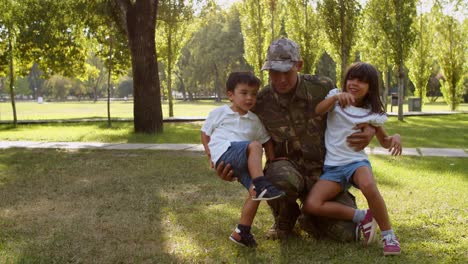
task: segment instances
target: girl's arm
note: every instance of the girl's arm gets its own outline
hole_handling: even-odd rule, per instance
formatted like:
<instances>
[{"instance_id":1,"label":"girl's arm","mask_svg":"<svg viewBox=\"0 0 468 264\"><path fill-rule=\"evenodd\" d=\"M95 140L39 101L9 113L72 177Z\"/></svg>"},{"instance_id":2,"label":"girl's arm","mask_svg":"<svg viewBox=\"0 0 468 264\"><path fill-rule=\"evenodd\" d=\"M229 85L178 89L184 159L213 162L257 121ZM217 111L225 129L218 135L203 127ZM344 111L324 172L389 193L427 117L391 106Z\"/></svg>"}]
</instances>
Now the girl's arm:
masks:
<instances>
[{"instance_id":1,"label":"girl's arm","mask_svg":"<svg viewBox=\"0 0 468 264\"><path fill-rule=\"evenodd\" d=\"M275 157L274 152L274 148L272 140L271 139L264 143L263 146L264 150L265 148L265 153L267 161L271 161L274 160Z\"/></svg>"},{"instance_id":2,"label":"girl's arm","mask_svg":"<svg viewBox=\"0 0 468 264\"><path fill-rule=\"evenodd\" d=\"M210 140L210 136L206 135L206 133L202 131L201 134L201 141L205 150L206 155L207 154L210 164L211 168L214 168L214 165L212 161L211 160L211 154L209 149L208 144Z\"/></svg>"},{"instance_id":3,"label":"girl's arm","mask_svg":"<svg viewBox=\"0 0 468 264\"><path fill-rule=\"evenodd\" d=\"M402 151L401 138L399 134L396 134L392 136L388 136L383 127L379 126L380 127L376 127L376 136L378 140L382 147L389 149L389 151L393 156L401 155Z\"/></svg>"},{"instance_id":4,"label":"girl's arm","mask_svg":"<svg viewBox=\"0 0 468 264\"><path fill-rule=\"evenodd\" d=\"M352 104L355 102L354 98L355 97L348 93L338 93L334 95L325 99L318 104L317 105L315 109L315 113L318 115L322 115L331 110L337 101L338 101L341 106L344 107Z\"/></svg>"}]
</instances>

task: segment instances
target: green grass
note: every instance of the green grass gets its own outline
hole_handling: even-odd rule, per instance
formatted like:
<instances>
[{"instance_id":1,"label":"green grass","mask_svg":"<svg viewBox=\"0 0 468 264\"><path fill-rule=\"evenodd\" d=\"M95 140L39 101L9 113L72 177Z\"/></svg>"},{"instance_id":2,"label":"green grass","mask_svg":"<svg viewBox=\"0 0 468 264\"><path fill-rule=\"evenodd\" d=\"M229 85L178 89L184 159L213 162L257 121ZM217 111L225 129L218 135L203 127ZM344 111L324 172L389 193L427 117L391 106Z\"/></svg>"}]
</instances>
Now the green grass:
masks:
<instances>
[{"instance_id":1,"label":"green grass","mask_svg":"<svg viewBox=\"0 0 468 264\"><path fill-rule=\"evenodd\" d=\"M164 123L164 133L152 135L138 134L133 132L133 123L127 122L113 122L112 128L107 128L107 122L91 122L89 123L67 123L63 124L57 123L43 124L21 125L13 129L11 125L0 125L0 140L8 140L12 141L16 140L39 141L82 142L100 142L123 143L200 143L200 132L201 122L187 123Z\"/></svg>"},{"instance_id":2,"label":"green grass","mask_svg":"<svg viewBox=\"0 0 468 264\"><path fill-rule=\"evenodd\" d=\"M393 226L401 241L403 252L400 257L383 257L380 245L373 245L367 248L355 243L346 244L329 241L318 241L301 233L299 237L283 242L266 240L264 234L273 222L267 204L262 202L253 227L259 246L255 251L238 247L226 239L238 220L245 193L239 184L220 181L209 168L205 156L189 152L123 151L85 150L79 151L7 149L0 152L0 263L361 263L468 263L468 241L467 180L468 163L458 158L436 158L371 156L380 191L386 200ZM363 196L354 190L360 207L365 207Z\"/></svg>"},{"instance_id":3,"label":"green grass","mask_svg":"<svg viewBox=\"0 0 468 264\"><path fill-rule=\"evenodd\" d=\"M109 129L105 122L94 122L92 123L44 124L20 125L16 128L12 128L11 125L0 125L0 140L57 141L103 142L130 143L187 143L200 144L200 138L199 133L202 122L186 123L164 123L164 133L157 135L143 135L133 133L133 123L125 122L113 122L113 127ZM457 114L455 115L406 117L403 122L398 121L396 117L390 117L385 127L389 134L398 133L402 135L403 143L403 147L461 148L468 149L468 114ZM370 146L378 146L378 142L374 141Z\"/></svg>"},{"instance_id":4,"label":"green grass","mask_svg":"<svg viewBox=\"0 0 468 264\"><path fill-rule=\"evenodd\" d=\"M88 118L107 118L107 106L106 102L100 101L95 103L90 101L74 102L48 102L41 104L33 102L23 102L21 101L16 103L17 116L18 120L36 120L59 119ZM225 103L217 103L205 100L205 101L190 102L174 101L174 117L206 117L209 112L215 107ZM111 103L111 118L133 118L133 101L124 102L117 101ZM0 102L0 120L4 121L13 120L11 102ZM437 102L435 103L428 103L423 106L424 112L450 111L449 106L443 102ZM162 104L163 116L168 118L168 105L166 101ZM468 104L464 103L459 106L459 111L468 111ZM406 103L404 106L404 112L408 112L408 107ZM398 111L397 107L393 107L394 112ZM390 105L387 110L390 112Z\"/></svg>"},{"instance_id":5,"label":"green grass","mask_svg":"<svg viewBox=\"0 0 468 264\"><path fill-rule=\"evenodd\" d=\"M405 117L403 122L398 121L397 117L390 117L384 126L388 134L399 133L402 137L403 147L421 147L444 148L461 148L468 149L468 114L457 114L455 115L420 116ZM380 146L376 139L370 146Z\"/></svg>"},{"instance_id":6,"label":"green grass","mask_svg":"<svg viewBox=\"0 0 468 264\"><path fill-rule=\"evenodd\" d=\"M18 120L37 120L60 119L89 118L107 118L107 103L101 101L95 102L86 101L82 102L48 102L41 104L33 102L17 102L16 107ZM174 117L205 117L213 108L227 102L219 103L212 101L202 101L192 102L174 101ZM111 118L133 118L133 101L124 102L117 101L111 103ZM3 101L0 105L0 120L13 120L12 109L11 103ZM167 102L162 103L163 117L168 117L169 110Z\"/></svg>"}]
</instances>

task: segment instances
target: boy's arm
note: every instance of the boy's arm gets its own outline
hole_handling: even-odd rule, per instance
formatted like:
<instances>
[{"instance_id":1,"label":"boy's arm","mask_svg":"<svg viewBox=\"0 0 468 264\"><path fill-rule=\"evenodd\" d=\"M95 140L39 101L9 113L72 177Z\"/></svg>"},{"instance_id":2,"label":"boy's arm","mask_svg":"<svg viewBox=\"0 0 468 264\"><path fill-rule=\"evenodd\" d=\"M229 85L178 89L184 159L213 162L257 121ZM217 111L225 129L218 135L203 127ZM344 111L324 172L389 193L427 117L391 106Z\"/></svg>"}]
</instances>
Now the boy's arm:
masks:
<instances>
[{"instance_id":1,"label":"boy's arm","mask_svg":"<svg viewBox=\"0 0 468 264\"><path fill-rule=\"evenodd\" d=\"M318 104L317 105L315 109L315 113L318 115L322 115L331 110L337 101L338 101L341 106L344 107L353 103L354 103L354 98L351 94L347 93L338 93L334 95L327 98L323 100Z\"/></svg>"},{"instance_id":2,"label":"boy's arm","mask_svg":"<svg viewBox=\"0 0 468 264\"><path fill-rule=\"evenodd\" d=\"M210 162L211 168L214 168L214 165L212 161L211 160L211 155L210 150L208 146L208 144L210 140L210 136L206 135L206 133L202 131L201 132L201 141L205 150L205 152L207 155Z\"/></svg>"},{"instance_id":3,"label":"boy's arm","mask_svg":"<svg viewBox=\"0 0 468 264\"><path fill-rule=\"evenodd\" d=\"M378 126L377 128L376 126L376 136L381 146L388 149L391 154L396 156L397 155L401 155L402 151L401 140L400 134L396 134L392 136L388 136L383 127L382 126Z\"/></svg>"},{"instance_id":4,"label":"boy's arm","mask_svg":"<svg viewBox=\"0 0 468 264\"><path fill-rule=\"evenodd\" d=\"M267 161L271 161L274 160L275 157L274 152L274 148L272 140L271 139L269 140L263 144L263 148L265 149L265 153Z\"/></svg>"}]
</instances>

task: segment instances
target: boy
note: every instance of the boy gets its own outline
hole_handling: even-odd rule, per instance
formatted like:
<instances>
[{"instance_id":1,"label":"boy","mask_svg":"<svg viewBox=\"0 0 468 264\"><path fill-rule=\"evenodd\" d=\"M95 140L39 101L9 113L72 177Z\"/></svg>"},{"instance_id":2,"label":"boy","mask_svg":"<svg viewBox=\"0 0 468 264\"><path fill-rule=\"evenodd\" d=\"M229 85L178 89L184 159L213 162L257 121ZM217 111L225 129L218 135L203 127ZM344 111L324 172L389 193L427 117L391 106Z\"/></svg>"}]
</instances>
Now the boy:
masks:
<instances>
[{"instance_id":1,"label":"boy","mask_svg":"<svg viewBox=\"0 0 468 264\"><path fill-rule=\"evenodd\" d=\"M250 72L235 72L230 74L226 83L227 95L232 103L230 107L226 105L217 108L210 112L201 130L201 140L213 169L221 162L231 165L238 181L249 191L249 195L243 207L239 224L231 235L230 240L237 244L253 248L257 245L255 240L250 232L251 226L261 200L270 200L278 198L286 194L275 187L263 177L262 163L263 145L265 149L267 160L274 160L273 145L268 134L259 119L250 109L255 105L257 92L260 86L260 80Z\"/></svg>"}]
</instances>

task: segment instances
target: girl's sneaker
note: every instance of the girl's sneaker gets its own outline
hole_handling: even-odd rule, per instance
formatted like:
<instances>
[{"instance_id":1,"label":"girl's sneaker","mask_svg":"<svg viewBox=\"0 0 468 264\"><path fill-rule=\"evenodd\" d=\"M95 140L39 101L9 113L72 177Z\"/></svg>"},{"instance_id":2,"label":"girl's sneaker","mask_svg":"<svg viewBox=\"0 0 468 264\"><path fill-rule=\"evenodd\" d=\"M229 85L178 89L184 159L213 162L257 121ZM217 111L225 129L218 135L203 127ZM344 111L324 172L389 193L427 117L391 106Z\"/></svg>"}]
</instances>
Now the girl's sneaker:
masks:
<instances>
[{"instance_id":1,"label":"girl's sneaker","mask_svg":"<svg viewBox=\"0 0 468 264\"><path fill-rule=\"evenodd\" d=\"M400 243L395 235L390 234L385 236L382 239L383 244L383 248L384 256L391 255L400 255L401 253Z\"/></svg>"},{"instance_id":2,"label":"girl's sneaker","mask_svg":"<svg viewBox=\"0 0 468 264\"><path fill-rule=\"evenodd\" d=\"M249 247L254 248L258 245L257 244L253 236L250 232L248 233L242 233L236 226L235 232L233 232L229 238L231 241L239 245Z\"/></svg>"},{"instance_id":3,"label":"girl's sneaker","mask_svg":"<svg viewBox=\"0 0 468 264\"><path fill-rule=\"evenodd\" d=\"M376 232L377 230L377 224L369 208L366 213L365 217L359 224L357 228L358 228L357 232L362 232L363 237L364 241L364 245L368 245L374 242L376 242L377 238Z\"/></svg>"}]
</instances>

